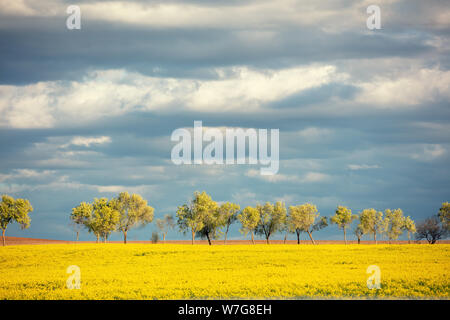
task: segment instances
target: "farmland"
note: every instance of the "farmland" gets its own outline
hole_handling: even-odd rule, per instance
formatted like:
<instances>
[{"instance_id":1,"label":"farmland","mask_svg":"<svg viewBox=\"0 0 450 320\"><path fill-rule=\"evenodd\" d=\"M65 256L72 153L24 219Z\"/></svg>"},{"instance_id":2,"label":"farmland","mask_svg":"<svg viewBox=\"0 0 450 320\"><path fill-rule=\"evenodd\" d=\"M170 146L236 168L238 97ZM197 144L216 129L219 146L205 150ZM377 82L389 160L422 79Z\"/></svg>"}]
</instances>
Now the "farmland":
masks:
<instances>
[{"instance_id":1,"label":"farmland","mask_svg":"<svg viewBox=\"0 0 450 320\"><path fill-rule=\"evenodd\" d=\"M286 298L293 299L318 298L389 299L393 298L448 299L450 295L450 244L431 245L416 244L406 245L327 245L244 245L218 246L167 244L112 244L58 244L9 246L0 248L0 299L197 299ZM66 289L66 281L69 276L66 271L70 265L77 265L81 271L81 289ZM381 289L368 289L366 281L369 276L366 272L368 265L377 265L381 272Z\"/></svg>"}]
</instances>

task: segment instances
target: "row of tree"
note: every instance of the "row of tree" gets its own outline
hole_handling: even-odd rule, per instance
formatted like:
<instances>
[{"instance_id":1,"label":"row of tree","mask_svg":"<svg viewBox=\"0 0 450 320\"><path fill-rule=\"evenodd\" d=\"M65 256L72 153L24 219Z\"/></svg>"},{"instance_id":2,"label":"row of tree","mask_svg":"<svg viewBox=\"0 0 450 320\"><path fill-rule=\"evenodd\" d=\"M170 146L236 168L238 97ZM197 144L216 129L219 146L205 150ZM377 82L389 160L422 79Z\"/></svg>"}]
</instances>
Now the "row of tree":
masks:
<instances>
[{"instance_id":1,"label":"row of tree","mask_svg":"<svg viewBox=\"0 0 450 320\"><path fill-rule=\"evenodd\" d=\"M154 208L148 205L146 201L140 195L134 194L131 195L127 192L122 192L116 197L109 200L106 198L95 198L93 203L82 202L79 206L73 208L70 218L77 232L77 241L79 236L80 228L85 227L88 231L96 236L97 243L101 237L105 243L110 235L113 231L118 231L123 233L124 243L127 243L127 232L132 228L145 225L153 221L154 213Z\"/></svg>"},{"instance_id":2,"label":"row of tree","mask_svg":"<svg viewBox=\"0 0 450 320\"><path fill-rule=\"evenodd\" d=\"M407 232L409 242L412 234L416 233L416 239L427 239L431 244L450 234L450 203L443 203L438 215L428 218L416 227L415 223L409 216L405 217L401 209L386 209L383 213L372 208L363 210L358 214L352 214L351 209L339 205L331 218L321 217L315 205L308 203L287 208L284 203L279 201L274 203L267 202L263 205L249 206L241 210L238 204L227 202L220 205L204 192L195 192L192 200L177 208L176 217L168 215L156 220L156 225L162 234L164 242L168 231L177 225L183 233L191 233L193 245L196 236L207 239L210 246L213 239L220 239L223 235L225 244L230 226L238 220L241 225L240 232L246 236L250 233L253 244L255 235L262 235L269 244L271 237L278 232L283 232L285 242L289 233L295 233L299 244L301 233L306 233L314 245L313 233L328 226L329 222L336 225L343 230L345 243L347 243L347 232L354 221L358 222L353 230L359 242L364 234L371 234L376 244L378 235L386 235L389 241L398 239L403 232ZM96 199L91 203L83 202L72 210L70 219L76 230L78 241L80 229L84 227L96 236L97 242L102 238L105 243L113 231L123 232L124 243L127 243L127 232L133 227L144 226L153 221L154 210L140 195L123 192L113 199L102 198ZM28 228L31 220L28 215L33 209L27 199L15 199L4 194L0 203L0 227L2 231L3 245L5 245L5 232L9 223L16 222L23 228Z\"/></svg>"},{"instance_id":3,"label":"row of tree","mask_svg":"<svg viewBox=\"0 0 450 320\"><path fill-rule=\"evenodd\" d=\"M360 214L352 214L351 209L339 205L331 218L321 217L315 205L308 203L295 206L290 206L287 210L283 202L267 203L253 207L248 206L241 211L239 205L227 202L219 206L211 197L204 192L196 192L192 201L179 207L177 212L178 224L183 233L191 232L193 244L196 235L207 239L210 245L212 239L218 239L225 232L225 242L230 225L238 219L241 224L240 232L246 235L250 232L253 244L255 234L265 237L267 243L270 243L271 236L278 232L285 232L285 241L289 233L295 233L297 237L297 242L300 243L300 233L306 233L314 245L313 232L327 227L329 222L336 225L343 230L345 243L347 243L347 230L355 220L359 221L354 231L359 243L363 234L372 234L376 243L378 234L385 234L390 241L398 239L405 230L410 241L412 234L416 232L415 222L409 216L405 217L401 209L386 209L383 218L383 212L372 209L364 209Z\"/></svg>"}]
</instances>

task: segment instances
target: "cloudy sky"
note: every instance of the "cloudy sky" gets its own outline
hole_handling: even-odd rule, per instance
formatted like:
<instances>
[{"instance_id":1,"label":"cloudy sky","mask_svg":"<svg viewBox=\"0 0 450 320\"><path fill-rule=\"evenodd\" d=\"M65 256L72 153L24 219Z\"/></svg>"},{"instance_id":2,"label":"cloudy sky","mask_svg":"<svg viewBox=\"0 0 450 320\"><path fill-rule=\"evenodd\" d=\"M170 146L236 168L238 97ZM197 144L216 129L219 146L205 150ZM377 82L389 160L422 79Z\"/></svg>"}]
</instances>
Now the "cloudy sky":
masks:
<instances>
[{"instance_id":1,"label":"cloudy sky","mask_svg":"<svg viewBox=\"0 0 450 320\"><path fill-rule=\"evenodd\" d=\"M287 206L312 201L324 216L332 215L337 205L349 206L355 214L365 208L401 208L416 221L438 212L441 203L450 200L450 8L446 1L396 0L274 1L202 0L178 1L134 1L0 0L0 193L29 199L34 207L31 227L23 232L16 226L10 226L6 235L45 238L74 239L68 218L72 208L82 201L90 201L95 197L111 197L124 190L143 195L155 209L156 217L175 212L177 206L189 200L195 190L205 190L217 201L233 201L245 206L268 201L284 200ZM206 127L276 128L280 130L280 170L276 176L260 176L259 165L176 166L171 161L171 132L180 127L192 128L194 120L201 120ZM66 29L67 7L72 4L81 7L81 30ZM366 7L376 3L381 9L381 30L368 30ZM335 225L316 234L318 239L340 239L342 235ZM130 232L129 239L149 239L154 225ZM242 237L234 225L229 238ZM183 234L171 232L168 238L181 239ZM83 232L81 239L92 240L93 236ZM116 233L111 239L121 239Z\"/></svg>"}]
</instances>

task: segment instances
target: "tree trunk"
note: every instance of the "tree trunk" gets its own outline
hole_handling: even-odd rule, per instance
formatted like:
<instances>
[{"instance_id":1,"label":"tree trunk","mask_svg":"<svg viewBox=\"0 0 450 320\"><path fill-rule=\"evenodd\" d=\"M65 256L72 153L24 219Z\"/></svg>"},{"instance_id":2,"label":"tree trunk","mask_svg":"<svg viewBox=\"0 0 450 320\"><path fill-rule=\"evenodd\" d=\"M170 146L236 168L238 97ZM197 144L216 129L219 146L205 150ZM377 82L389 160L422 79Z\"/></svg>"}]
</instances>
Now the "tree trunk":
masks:
<instances>
[{"instance_id":1,"label":"tree trunk","mask_svg":"<svg viewBox=\"0 0 450 320\"><path fill-rule=\"evenodd\" d=\"M123 231L124 237L124 244L128 243L127 242L127 231Z\"/></svg>"},{"instance_id":2,"label":"tree trunk","mask_svg":"<svg viewBox=\"0 0 450 320\"><path fill-rule=\"evenodd\" d=\"M96 243L99 243L99 236L100 235L96 234Z\"/></svg>"},{"instance_id":3,"label":"tree trunk","mask_svg":"<svg viewBox=\"0 0 450 320\"><path fill-rule=\"evenodd\" d=\"M266 238L266 243L269 244L270 244L270 239L269 241L270 235L267 235Z\"/></svg>"},{"instance_id":4,"label":"tree trunk","mask_svg":"<svg viewBox=\"0 0 450 320\"><path fill-rule=\"evenodd\" d=\"M360 244L360 239L362 238L358 237L358 244Z\"/></svg>"},{"instance_id":5,"label":"tree trunk","mask_svg":"<svg viewBox=\"0 0 450 320\"><path fill-rule=\"evenodd\" d=\"M347 244L346 235L346 228L345 227L343 228L344 234L344 240L345 244Z\"/></svg>"},{"instance_id":6,"label":"tree trunk","mask_svg":"<svg viewBox=\"0 0 450 320\"><path fill-rule=\"evenodd\" d=\"M79 231L77 231L76 234L76 241L80 240L79 239Z\"/></svg>"},{"instance_id":7,"label":"tree trunk","mask_svg":"<svg viewBox=\"0 0 450 320\"><path fill-rule=\"evenodd\" d=\"M227 236L229 229L230 225L228 224L227 223L227 228L226 228L224 240L224 244L226 244L227 240Z\"/></svg>"},{"instance_id":8,"label":"tree trunk","mask_svg":"<svg viewBox=\"0 0 450 320\"><path fill-rule=\"evenodd\" d=\"M163 233L163 243L165 243L165 241L166 233Z\"/></svg>"},{"instance_id":9,"label":"tree trunk","mask_svg":"<svg viewBox=\"0 0 450 320\"><path fill-rule=\"evenodd\" d=\"M374 232L374 239L376 245L377 243L376 232Z\"/></svg>"},{"instance_id":10,"label":"tree trunk","mask_svg":"<svg viewBox=\"0 0 450 320\"><path fill-rule=\"evenodd\" d=\"M192 246L194 243L195 237L195 233L193 230L192 232Z\"/></svg>"},{"instance_id":11,"label":"tree trunk","mask_svg":"<svg viewBox=\"0 0 450 320\"><path fill-rule=\"evenodd\" d=\"M315 243L312 237L312 235L310 231L307 231L308 234L311 240L313 245L315 245Z\"/></svg>"},{"instance_id":12,"label":"tree trunk","mask_svg":"<svg viewBox=\"0 0 450 320\"><path fill-rule=\"evenodd\" d=\"M408 232L408 244L410 244L411 243L410 238L410 232Z\"/></svg>"},{"instance_id":13,"label":"tree trunk","mask_svg":"<svg viewBox=\"0 0 450 320\"><path fill-rule=\"evenodd\" d=\"M210 244L211 246L211 242L210 238L209 233L206 233L207 238L209 246Z\"/></svg>"},{"instance_id":14,"label":"tree trunk","mask_svg":"<svg viewBox=\"0 0 450 320\"><path fill-rule=\"evenodd\" d=\"M253 230L251 233L252 244L255 244Z\"/></svg>"},{"instance_id":15,"label":"tree trunk","mask_svg":"<svg viewBox=\"0 0 450 320\"><path fill-rule=\"evenodd\" d=\"M287 231L285 234L283 243L286 244L287 236Z\"/></svg>"},{"instance_id":16,"label":"tree trunk","mask_svg":"<svg viewBox=\"0 0 450 320\"><path fill-rule=\"evenodd\" d=\"M6 245L5 232L7 230L3 229L2 230L2 238L3 246L5 246Z\"/></svg>"},{"instance_id":17,"label":"tree trunk","mask_svg":"<svg viewBox=\"0 0 450 320\"><path fill-rule=\"evenodd\" d=\"M297 244L300 244L300 232L296 230L297 238Z\"/></svg>"}]
</instances>

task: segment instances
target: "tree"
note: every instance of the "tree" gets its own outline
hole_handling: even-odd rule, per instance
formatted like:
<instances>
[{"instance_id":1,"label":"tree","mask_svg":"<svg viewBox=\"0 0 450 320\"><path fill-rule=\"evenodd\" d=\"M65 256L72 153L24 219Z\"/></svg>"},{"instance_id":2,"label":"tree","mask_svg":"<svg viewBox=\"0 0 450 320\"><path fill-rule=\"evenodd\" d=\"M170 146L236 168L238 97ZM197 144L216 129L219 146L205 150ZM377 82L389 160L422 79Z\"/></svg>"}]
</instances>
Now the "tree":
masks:
<instances>
[{"instance_id":1,"label":"tree","mask_svg":"<svg viewBox=\"0 0 450 320\"><path fill-rule=\"evenodd\" d=\"M196 233L198 233L204 228L205 222L211 217L206 217L207 215L211 215L213 210L217 210L217 203L213 202L210 196L203 192L202 193L195 191L193 200L189 203L178 207L177 214L177 223L180 229L185 233L190 230L192 237L192 244L194 244L195 238ZM206 232L210 237L211 230Z\"/></svg>"},{"instance_id":2,"label":"tree","mask_svg":"<svg viewBox=\"0 0 450 320\"><path fill-rule=\"evenodd\" d=\"M95 234L97 239L97 243L99 242L99 238L102 237L105 243L111 232L116 231L120 218L120 214L117 209L117 205L114 201L110 201L106 198L101 198L99 199L95 198L93 205L93 213L91 217L86 224L89 231Z\"/></svg>"},{"instance_id":3,"label":"tree","mask_svg":"<svg viewBox=\"0 0 450 320\"><path fill-rule=\"evenodd\" d=\"M270 244L270 236L276 232L282 229L286 216L286 209L284 203L277 201L274 206L268 202L263 206L257 205L256 209L257 209L260 215L260 220L255 230L257 234L260 234L265 236L267 244Z\"/></svg>"},{"instance_id":4,"label":"tree","mask_svg":"<svg viewBox=\"0 0 450 320\"><path fill-rule=\"evenodd\" d=\"M446 234L450 233L450 203L448 202L444 202L446 203L442 203L442 205L439 211L438 215L441 222L443 228L446 232Z\"/></svg>"},{"instance_id":5,"label":"tree","mask_svg":"<svg viewBox=\"0 0 450 320\"><path fill-rule=\"evenodd\" d=\"M70 218L74 225L76 229L76 239L78 242L79 238L79 234L81 226L86 226L87 222L88 222L92 215L93 208L91 204L84 202L81 203L76 207L72 209L72 214L71 212Z\"/></svg>"},{"instance_id":6,"label":"tree","mask_svg":"<svg viewBox=\"0 0 450 320\"><path fill-rule=\"evenodd\" d=\"M151 240L153 244L155 244L159 242L159 234L157 232L153 231L152 233Z\"/></svg>"},{"instance_id":7,"label":"tree","mask_svg":"<svg viewBox=\"0 0 450 320\"><path fill-rule=\"evenodd\" d=\"M121 192L116 199L111 200L111 206L119 212L119 219L117 229L123 233L124 239L124 244L128 243L127 242L127 232L132 228L138 226L144 226L152 221L154 216L154 208L153 208L147 204L147 201L137 194L133 194L131 195L126 192Z\"/></svg>"},{"instance_id":8,"label":"tree","mask_svg":"<svg viewBox=\"0 0 450 320\"><path fill-rule=\"evenodd\" d=\"M392 209L386 209L385 212L385 218L384 225L385 229L384 231L388 237L389 241L390 244L392 240L396 240L402 234L404 229L405 219L403 215L403 211L400 209L390 210Z\"/></svg>"},{"instance_id":9,"label":"tree","mask_svg":"<svg viewBox=\"0 0 450 320\"><path fill-rule=\"evenodd\" d=\"M202 200L202 205L204 212L202 215L203 219L203 228L197 231L197 235L204 239L205 237L208 241L208 245L212 245L211 239L219 239L222 234L221 228L224 226L225 221L220 214L219 209L218 203L214 201L208 196Z\"/></svg>"},{"instance_id":10,"label":"tree","mask_svg":"<svg viewBox=\"0 0 450 320\"><path fill-rule=\"evenodd\" d=\"M163 236L163 242L165 242L165 239L167 234L169 230L170 229L174 228L175 224L174 217L171 215L167 214L161 219L157 219L156 222L157 227L161 232Z\"/></svg>"},{"instance_id":11,"label":"tree","mask_svg":"<svg viewBox=\"0 0 450 320\"><path fill-rule=\"evenodd\" d=\"M289 212L288 223L289 227L292 232L296 232L297 236L297 241L300 245L300 233L304 232L308 233L312 243L315 244L312 234L313 231L320 230L328 225L326 217L323 217L316 221L320 215L317 211L318 211L316 206L312 204L307 203L302 205L294 206L289 206Z\"/></svg>"},{"instance_id":12,"label":"tree","mask_svg":"<svg viewBox=\"0 0 450 320\"><path fill-rule=\"evenodd\" d=\"M368 209L364 209L359 215L360 224L359 225L363 234L369 233L372 234L376 245L377 243L377 232L383 231L383 213L372 208Z\"/></svg>"},{"instance_id":13,"label":"tree","mask_svg":"<svg viewBox=\"0 0 450 320\"><path fill-rule=\"evenodd\" d=\"M2 230L2 238L3 246L7 245L6 244L5 234L8 224L13 222L20 223L21 229L25 229L29 227L31 220L28 214L33 211L33 209L29 201L25 199L14 199L13 197L6 195L2 195L2 200L0 203L0 227Z\"/></svg>"},{"instance_id":14,"label":"tree","mask_svg":"<svg viewBox=\"0 0 450 320\"><path fill-rule=\"evenodd\" d=\"M354 232L357 238L358 244L360 244L361 238L364 234L364 230L361 225L362 224L358 224L354 230Z\"/></svg>"},{"instance_id":15,"label":"tree","mask_svg":"<svg viewBox=\"0 0 450 320\"><path fill-rule=\"evenodd\" d=\"M357 216L356 215L352 215L352 211L346 207L342 206L338 206L333 217L331 217L331 222L335 224L340 228L343 229L344 234L344 238L345 244L347 244L346 235L346 229Z\"/></svg>"},{"instance_id":16,"label":"tree","mask_svg":"<svg viewBox=\"0 0 450 320\"><path fill-rule=\"evenodd\" d=\"M408 238L408 242L410 245L411 241L411 234L413 234L416 232L416 228L415 223L410 217L411 216L407 216L404 220L403 230L407 231Z\"/></svg>"},{"instance_id":17,"label":"tree","mask_svg":"<svg viewBox=\"0 0 450 320\"><path fill-rule=\"evenodd\" d=\"M225 230L224 244L226 244L228 231L231 224L235 222L237 218L237 215L241 207L237 204L226 202L219 207L219 214L221 218L226 229Z\"/></svg>"},{"instance_id":18,"label":"tree","mask_svg":"<svg viewBox=\"0 0 450 320\"><path fill-rule=\"evenodd\" d=\"M254 239L254 233L260 219L260 215L259 211L255 208L249 206L245 208L244 208L240 214L238 214L237 218L240 222L242 226L240 230L240 232L246 236L250 231L251 235L252 243L255 244Z\"/></svg>"},{"instance_id":19,"label":"tree","mask_svg":"<svg viewBox=\"0 0 450 320\"><path fill-rule=\"evenodd\" d=\"M416 238L417 240L426 239L430 244L434 244L438 240L442 238L445 233L445 229L441 226L439 218L437 216L433 216L418 224L417 229Z\"/></svg>"}]
</instances>

